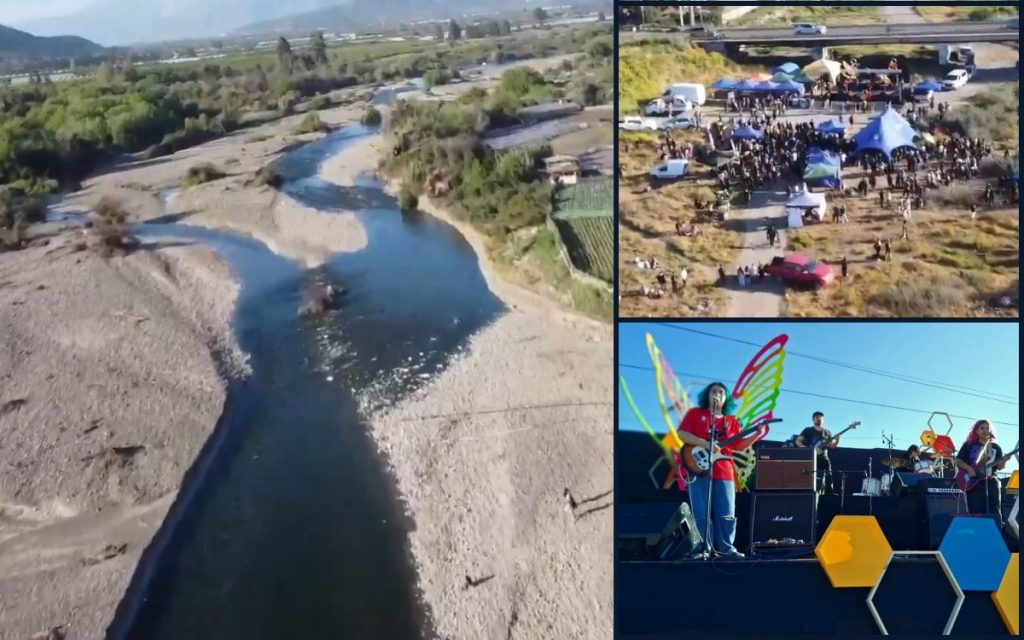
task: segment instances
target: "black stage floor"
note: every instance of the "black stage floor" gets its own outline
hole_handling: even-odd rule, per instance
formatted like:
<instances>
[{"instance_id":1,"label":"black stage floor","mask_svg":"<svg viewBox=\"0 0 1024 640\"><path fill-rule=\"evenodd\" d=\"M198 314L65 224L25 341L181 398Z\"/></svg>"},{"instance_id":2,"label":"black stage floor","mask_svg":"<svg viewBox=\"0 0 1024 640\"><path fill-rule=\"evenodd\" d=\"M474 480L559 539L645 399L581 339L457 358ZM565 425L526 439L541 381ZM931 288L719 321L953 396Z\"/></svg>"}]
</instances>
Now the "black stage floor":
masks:
<instances>
[{"instance_id":1,"label":"black stage floor","mask_svg":"<svg viewBox=\"0 0 1024 640\"><path fill-rule=\"evenodd\" d=\"M869 588L834 589L817 561L813 560L729 560L662 562L657 561L617 562L615 574L615 605L616 637L620 639L664 637L693 638L708 635L771 635L840 634L881 635L866 604ZM875 604L891 635L940 635L956 598L936 560L930 558L894 559L876 595ZM989 593L971 592L967 594L952 636L1008 635Z\"/></svg>"}]
</instances>

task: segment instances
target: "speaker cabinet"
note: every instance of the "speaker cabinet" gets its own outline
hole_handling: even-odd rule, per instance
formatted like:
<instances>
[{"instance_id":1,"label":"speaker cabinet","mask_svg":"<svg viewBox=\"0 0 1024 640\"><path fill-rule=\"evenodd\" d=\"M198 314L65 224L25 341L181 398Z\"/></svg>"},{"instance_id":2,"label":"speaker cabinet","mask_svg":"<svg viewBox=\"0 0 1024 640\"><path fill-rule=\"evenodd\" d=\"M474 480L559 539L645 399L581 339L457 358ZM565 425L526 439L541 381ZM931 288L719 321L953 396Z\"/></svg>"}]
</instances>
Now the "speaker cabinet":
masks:
<instances>
[{"instance_id":1,"label":"speaker cabinet","mask_svg":"<svg viewBox=\"0 0 1024 640\"><path fill-rule=\"evenodd\" d=\"M751 544L764 543L772 539L777 540L792 539L813 545L816 541L817 501L818 496L815 492L792 493L764 493L758 492L753 494L751 513Z\"/></svg>"},{"instance_id":2,"label":"speaker cabinet","mask_svg":"<svg viewBox=\"0 0 1024 640\"><path fill-rule=\"evenodd\" d=\"M766 490L773 491L785 490L804 491L816 491L816 460L783 460L759 459L756 466L755 490L760 491Z\"/></svg>"}]
</instances>

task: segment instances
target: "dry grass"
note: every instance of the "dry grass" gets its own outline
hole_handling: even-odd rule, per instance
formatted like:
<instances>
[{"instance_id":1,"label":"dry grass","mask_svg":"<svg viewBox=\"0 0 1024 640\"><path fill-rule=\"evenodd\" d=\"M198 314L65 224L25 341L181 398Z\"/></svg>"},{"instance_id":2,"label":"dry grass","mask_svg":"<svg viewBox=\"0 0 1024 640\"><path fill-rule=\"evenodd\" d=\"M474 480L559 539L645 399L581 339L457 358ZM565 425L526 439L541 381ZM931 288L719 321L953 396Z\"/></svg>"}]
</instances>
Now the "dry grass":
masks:
<instances>
[{"instance_id":1,"label":"dry grass","mask_svg":"<svg viewBox=\"0 0 1024 640\"><path fill-rule=\"evenodd\" d=\"M767 5L758 8L730 23L728 27L754 27L787 26L795 22L813 22L831 25L870 24L878 20L878 8L874 6L779 6Z\"/></svg>"},{"instance_id":2,"label":"dry grass","mask_svg":"<svg viewBox=\"0 0 1024 640\"><path fill-rule=\"evenodd\" d=\"M834 265L838 273L838 263L845 254L849 263L849 278L819 292L790 290L786 295L786 315L818 317L914 317L1017 316L1017 309L997 309L985 306L985 301L996 292L1017 287L1019 257L1017 212L1015 208L1003 208L982 213L972 222L967 208L970 202L980 202L981 182L952 187L940 203L935 191L929 192L931 208L914 213L909 240L899 240L903 222L890 212L878 210L876 199L845 198L851 223L844 225L824 224L809 226L788 235L791 249L804 251ZM892 242L892 262L875 262L873 245L875 237Z\"/></svg>"},{"instance_id":3,"label":"dry grass","mask_svg":"<svg viewBox=\"0 0 1024 640\"><path fill-rule=\"evenodd\" d=\"M665 316L689 317L722 315L725 309L724 297L715 285L718 264L728 265L734 260L739 248L736 234L707 223L698 223L703 233L693 237L682 237L675 234L676 221L690 222L694 219L693 198L710 199L713 180L700 176L708 170L695 162L692 166L696 176L680 181L661 185L646 193L635 194L631 191L647 184L646 171L658 160L656 137L645 134L631 134L622 138L631 141L629 154L620 146L620 161L623 167L623 177L619 187L619 265L620 315L628 317ZM652 299L635 295L642 285L654 285L656 272L637 268L629 263L636 256L658 259L667 273L679 273L684 266L690 274L687 289L672 296L670 289L664 299ZM686 135L679 135L678 140L686 140Z\"/></svg>"},{"instance_id":4,"label":"dry grass","mask_svg":"<svg viewBox=\"0 0 1024 640\"><path fill-rule=\"evenodd\" d=\"M980 6L952 6L927 4L914 6L914 10L921 16L927 20L935 22L942 22L952 20L971 20L975 19L994 20L1004 17L1016 15L1017 11L1015 7L1004 7L994 6L988 7Z\"/></svg>"}]
</instances>

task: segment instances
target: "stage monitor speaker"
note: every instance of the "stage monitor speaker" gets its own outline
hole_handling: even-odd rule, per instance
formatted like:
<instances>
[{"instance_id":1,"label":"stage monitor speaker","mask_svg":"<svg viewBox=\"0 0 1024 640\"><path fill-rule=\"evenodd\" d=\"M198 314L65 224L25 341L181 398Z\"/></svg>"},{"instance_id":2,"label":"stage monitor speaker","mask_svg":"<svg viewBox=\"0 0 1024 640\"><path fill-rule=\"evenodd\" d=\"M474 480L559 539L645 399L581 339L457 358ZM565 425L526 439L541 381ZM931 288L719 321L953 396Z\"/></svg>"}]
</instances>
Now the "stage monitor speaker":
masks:
<instances>
[{"instance_id":1,"label":"stage monitor speaker","mask_svg":"<svg viewBox=\"0 0 1024 640\"><path fill-rule=\"evenodd\" d=\"M967 510L966 501L962 494L948 493L922 493L921 498L924 502L925 531L927 547L930 550L937 550L954 517Z\"/></svg>"},{"instance_id":2,"label":"stage monitor speaker","mask_svg":"<svg viewBox=\"0 0 1024 640\"><path fill-rule=\"evenodd\" d=\"M757 492L752 495L751 520L751 545L775 540L782 541L786 540L799 541L813 545L816 541L817 494L813 492L795 493L767 493Z\"/></svg>"},{"instance_id":3,"label":"stage monitor speaker","mask_svg":"<svg viewBox=\"0 0 1024 640\"><path fill-rule=\"evenodd\" d=\"M656 558L663 560L670 560L679 558L690 553L697 547L701 540L701 535L697 528L695 520L689 504L684 501L666 525L655 549Z\"/></svg>"},{"instance_id":4,"label":"stage monitor speaker","mask_svg":"<svg viewBox=\"0 0 1024 640\"><path fill-rule=\"evenodd\" d=\"M816 460L787 460L759 459L756 466L755 490L760 491L766 490L773 491L784 490L815 491L816 487Z\"/></svg>"}]
</instances>

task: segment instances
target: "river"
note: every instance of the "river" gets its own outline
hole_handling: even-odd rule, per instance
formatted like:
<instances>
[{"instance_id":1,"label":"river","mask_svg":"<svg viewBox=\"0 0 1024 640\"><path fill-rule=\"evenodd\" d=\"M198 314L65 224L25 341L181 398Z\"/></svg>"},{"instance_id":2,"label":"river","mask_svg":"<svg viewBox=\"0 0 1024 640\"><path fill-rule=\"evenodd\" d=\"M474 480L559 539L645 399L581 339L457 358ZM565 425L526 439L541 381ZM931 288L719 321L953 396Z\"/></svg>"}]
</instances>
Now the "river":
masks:
<instances>
[{"instance_id":1,"label":"river","mask_svg":"<svg viewBox=\"0 0 1024 640\"><path fill-rule=\"evenodd\" d=\"M280 162L285 194L316 210L354 209L369 239L362 251L333 255L322 267L307 271L248 237L170 222L137 225L142 238L179 238L212 246L227 262L242 285L233 322L238 343L250 357L251 377L231 384L222 418L184 481L176 503L141 560L107 637L120 639L347 638L421 639L434 636L429 614L419 594L407 535L414 523L405 516L392 479L371 438L365 418L406 398L443 370L473 334L505 312L502 303L488 289L472 248L454 228L429 216L400 214L394 201L368 176L352 187L340 187L316 177L319 164L358 138L376 134L366 127L352 126L288 153ZM296 316L302 290L312 279L345 289L336 311L313 319Z\"/></svg>"}]
</instances>

